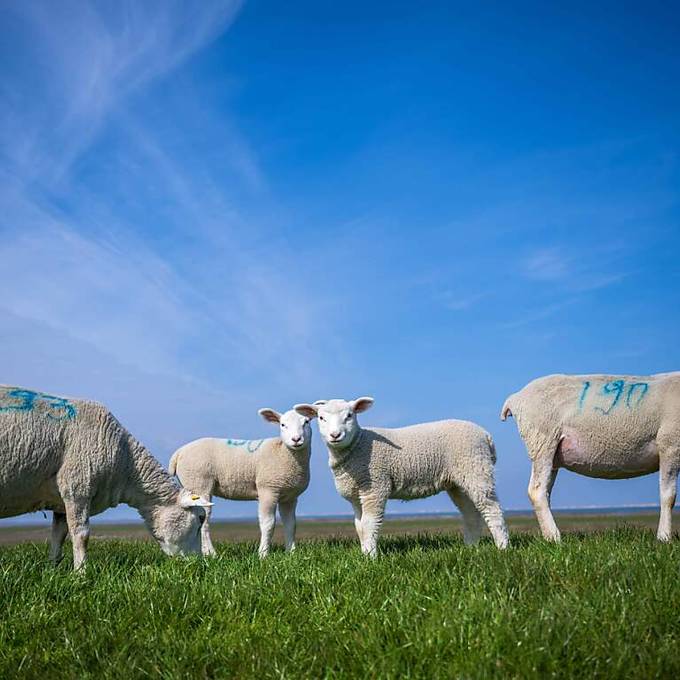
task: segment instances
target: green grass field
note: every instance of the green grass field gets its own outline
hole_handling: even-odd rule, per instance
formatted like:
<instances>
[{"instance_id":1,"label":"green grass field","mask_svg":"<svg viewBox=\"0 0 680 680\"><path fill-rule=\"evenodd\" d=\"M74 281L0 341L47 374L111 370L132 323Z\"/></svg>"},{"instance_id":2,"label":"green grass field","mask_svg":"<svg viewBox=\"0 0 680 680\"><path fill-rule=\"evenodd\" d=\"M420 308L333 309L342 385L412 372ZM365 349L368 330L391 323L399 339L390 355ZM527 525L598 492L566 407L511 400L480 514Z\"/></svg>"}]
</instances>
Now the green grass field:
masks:
<instances>
[{"instance_id":1,"label":"green grass field","mask_svg":"<svg viewBox=\"0 0 680 680\"><path fill-rule=\"evenodd\" d=\"M45 540L9 545L14 528L3 528L0 552L0 677L73 678L194 677L374 677L378 678L439 677L487 678L492 677L677 677L680 672L680 541L660 546L649 529L656 517L652 514L629 517L558 517L565 534L562 545L550 545L536 537L532 518L511 518L512 549L500 554L486 538L478 548L464 548L455 521L442 518L388 521L378 560L367 560L361 555L348 522L301 522L299 551L290 556L277 549L267 561L259 562L252 539L218 543L218 559L167 560L153 543L116 538L92 540L87 572L78 575L70 572L70 557L57 569L48 564ZM99 535L124 535L134 530L99 526ZM240 530L224 524L214 532L219 539ZM241 530L255 532L252 523Z\"/></svg>"}]
</instances>

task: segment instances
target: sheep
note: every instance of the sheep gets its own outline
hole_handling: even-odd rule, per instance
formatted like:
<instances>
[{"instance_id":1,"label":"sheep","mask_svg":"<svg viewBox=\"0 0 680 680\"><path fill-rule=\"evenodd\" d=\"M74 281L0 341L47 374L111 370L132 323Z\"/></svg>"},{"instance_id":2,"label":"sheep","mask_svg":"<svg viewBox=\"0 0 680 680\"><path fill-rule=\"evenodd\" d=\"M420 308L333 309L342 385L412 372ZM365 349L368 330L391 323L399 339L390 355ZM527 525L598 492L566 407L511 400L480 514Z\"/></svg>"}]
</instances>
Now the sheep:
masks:
<instances>
[{"instance_id":1,"label":"sheep","mask_svg":"<svg viewBox=\"0 0 680 680\"><path fill-rule=\"evenodd\" d=\"M560 467L594 478L620 479L636 477L660 471L660 514L657 537L661 541L669 541L671 537L671 516L676 496L677 479L680 468L680 372L645 376L613 375L551 375L534 380L506 400L501 411L501 420L513 415L532 462L532 469L528 492L544 538L558 543L560 534L550 509L551 492Z\"/></svg>"},{"instance_id":2,"label":"sheep","mask_svg":"<svg viewBox=\"0 0 680 680\"><path fill-rule=\"evenodd\" d=\"M319 428L329 452L329 464L333 473L336 489L353 506L356 529L363 553L373 557L377 556L377 541L388 498L407 500L425 497L446 491L463 516L465 544L475 544L479 539L484 518L498 549L507 548L508 536L502 511L496 496L494 478L495 449L490 435L475 423L458 420L433 422L394 429L364 428L359 425L357 415L369 409L375 401L370 397L362 397L351 401L336 399L294 406L298 413L309 418L318 417Z\"/></svg>"},{"instance_id":3,"label":"sheep","mask_svg":"<svg viewBox=\"0 0 680 680\"><path fill-rule=\"evenodd\" d=\"M257 411L265 421L279 424L280 437L256 440L201 438L179 448L170 459L169 472L177 477L185 487L210 499L213 495L232 500L258 500L258 516L261 535L258 553L262 559L269 554L275 525L277 504L284 529L286 551L295 550L296 518L295 514L298 497L307 489L310 479L309 464L311 449L311 436L310 419L290 410L282 414L270 408L264 408ZM202 528L202 546L204 554L214 556L216 552L212 544L209 531L210 510Z\"/></svg>"},{"instance_id":4,"label":"sheep","mask_svg":"<svg viewBox=\"0 0 680 680\"><path fill-rule=\"evenodd\" d=\"M104 406L94 402L60 397L23 388L1 385L0 390L0 517L8 517L43 509L53 511L50 558L56 564L62 560L64 539L70 533L73 546L74 569L80 570L86 562L90 517L122 502L136 508L164 552L169 555L200 553L200 525L210 504L207 500L180 489L152 456L118 421Z\"/></svg>"}]
</instances>

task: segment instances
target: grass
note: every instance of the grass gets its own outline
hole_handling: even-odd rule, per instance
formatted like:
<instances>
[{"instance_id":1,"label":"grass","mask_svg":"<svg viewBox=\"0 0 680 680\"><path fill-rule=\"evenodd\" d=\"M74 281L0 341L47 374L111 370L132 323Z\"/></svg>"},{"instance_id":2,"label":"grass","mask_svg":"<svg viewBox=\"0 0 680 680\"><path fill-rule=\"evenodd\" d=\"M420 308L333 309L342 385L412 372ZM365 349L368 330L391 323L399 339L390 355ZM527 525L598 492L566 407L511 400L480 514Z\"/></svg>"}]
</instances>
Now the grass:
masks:
<instances>
[{"instance_id":1,"label":"grass","mask_svg":"<svg viewBox=\"0 0 680 680\"><path fill-rule=\"evenodd\" d=\"M680 542L660 546L648 529L622 525L619 517L613 530L566 534L561 545L550 545L531 534L514 532L512 549L500 554L486 538L477 548L465 548L458 534L433 531L415 536L393 522L393 533L381 541L382 554L375 562L362 557L355 541L345 537L303 540L293 556L277 550L263 563L256 558L254 542L220 543L218 559L168 560L151 543L116 539L92 540L88 570L81 575L70 572L70 556L58 569L48 565L46 543L31 542L0 548L0 677L80 678L161 677L317 678L330 677L431 678L668 677L680 674Z\"/></svg>"}]
</instances>

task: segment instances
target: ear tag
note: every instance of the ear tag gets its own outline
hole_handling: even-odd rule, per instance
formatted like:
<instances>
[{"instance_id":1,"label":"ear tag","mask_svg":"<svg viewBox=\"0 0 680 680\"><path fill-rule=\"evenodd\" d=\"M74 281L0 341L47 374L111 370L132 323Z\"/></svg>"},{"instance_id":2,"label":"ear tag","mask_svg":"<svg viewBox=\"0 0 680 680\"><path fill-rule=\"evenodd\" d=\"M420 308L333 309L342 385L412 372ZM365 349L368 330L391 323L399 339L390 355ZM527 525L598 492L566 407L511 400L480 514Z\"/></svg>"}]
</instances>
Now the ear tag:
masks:
<instances>
[{"instance_id":1,"label":"ear tag","mask_svg":"<svg viewBox=\"0 0 680 680\"><path fill-rule=\"evenodd\" d=\"M200 499L200 496L198 495L192 494L191 496L191 500L194 501L196 501Z\"/></svg>"}]
</instances>

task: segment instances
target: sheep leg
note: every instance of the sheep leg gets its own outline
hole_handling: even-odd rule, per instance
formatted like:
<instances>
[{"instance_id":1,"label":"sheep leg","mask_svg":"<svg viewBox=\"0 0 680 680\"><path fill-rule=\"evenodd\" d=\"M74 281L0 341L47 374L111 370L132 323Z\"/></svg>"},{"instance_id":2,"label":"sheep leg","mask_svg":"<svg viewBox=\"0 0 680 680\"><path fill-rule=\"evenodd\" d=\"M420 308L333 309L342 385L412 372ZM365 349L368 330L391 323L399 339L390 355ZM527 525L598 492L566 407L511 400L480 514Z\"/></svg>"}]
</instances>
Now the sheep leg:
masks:
<instances>
[{"instance_id":1,"label":"sheep leg","mask_svg":"<svg viewBox=\"0 0 680 680\"><path fill-rule=\"evenodd\" d=\"M672 534L672 512L676 499L678 475L680 471L680 449L676 449L660 456L659 476L660 496L660 515L657 536L658 541L667 542L671 540Z\"/></svg>"},{"instance_id":2,"label":"sheep leg","mask_svg":"<svg viewBox=\"0 0 680 680\"><path fill-rule=\"evenodd\" d=\"M550 509L550 498L552 490L558 471L553 465L553 455L549 457L541 456L533 459L532 471L528 489L528 496L534 508L543 537L547 540L560 542L560 533Z\"/></svg>"},{"instance_id":3,"label":"sheep leg","mask_svg":"<svg viewBox=\"0 0 680 680\"><path fill-rule=\"evenodd\" d=\"M364 535L362 525L362 507L360 501L357 499L351 501L354 512L354 521L355 529L357 533L360 543L362 549L363 551L364 539Z\"/></svg>"},{"instance_id":4,"label":"sheep leg","mask_svg":"<svg viewBox=\"0 0 680 680\"><path fill-rule=\"evenodd\" d=\"M66 520L71 537L73 549L74 570L80 570L85 564L90 531L89 526L89 509L86 505L82 505L71 501L64 501Z\"/></svg>"},{"instance_id":5,"label":"sheep leg","mask_svg":"<svg viewBox=\"0 0 680 680\"><path fill-rule=\"evenodd\" d=\"M490 533L495 544L498 549L503 549L507 548L509 540L508 533L502 510L499 503L493 486L488 487L483 487L467 488L463 490L470 499L482 517Z\"/></svg>"},{"instance_id":6,"label":"sheep leg","mask_svg":"<svg viewBox=\"0 0 680 680\"><path fill-rule=\"evenodd\" d=\"M276 519L276 515L277 499L270 495L260 496L258 510L259 523L261 534L259 549L259 554L260 558L266 558L269 552L275 527Z\"/></svg>"},{"instance_id":7,"label":"sheep leg","mask_svg":"<svg viewBox=\"0 0 680 680\"><path fill-rule=\"evenodd\" d=\"M461 490L456 487L446 491L462 515L464 539L465 545L473 545L477 544L480 538L482 529L482 516L468 496Z\"/></svg>"},{"instance_id":8,"label":"sheep leg","mask_svg":"<svg viewBox=\"0 0 680 680\"><path fill-rule=\"evenodd\" d=\"M212 557L218 555L212 543L209 527L209 523L211 515L212 507L204 507L205 515L205 519L201 527L201 547L203 555ZM208 500L212 501L212 496L208 496Z\"/></svg>"},{"instance_id":9,"label":"sheep leg","mask_svg":"<svg viewBox=\"0 0 680 680\"><path fill-rule=\"evenodd\" d=\"M361 523L364 540L362 546L362 552L372 558L377 557L377 546L380 529L383 521L386 499L381 499L377 500L365 501L362 504L362 516Z\"/></svg>"},{"instance_id":10,"label":"sheep leg","mask_svg":"<svg viewBox=\"0 0 680 680\"><path fill-rule=\"evenodd\" d=\"M54 511L53 514L51 534L50 560L56 565L60 563L63 557L63 545L68 533L68 526L65 513L58 512Z\"/></svg>"},{"instance_id":11,"label":"sheep leg","mask_svg":"<svg viewBox=\"0 0 680 680\"><path fill-rule=\"evenodd\" d=\"M285 547L287 552L291 552L295 550L296 519L296 512L297 498L291 501L279 502L279 513L284 527Z\"/></svg>"}]
</instances>

